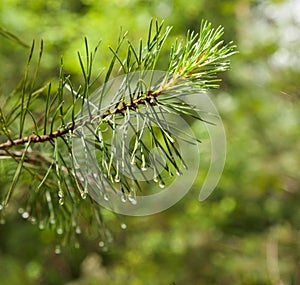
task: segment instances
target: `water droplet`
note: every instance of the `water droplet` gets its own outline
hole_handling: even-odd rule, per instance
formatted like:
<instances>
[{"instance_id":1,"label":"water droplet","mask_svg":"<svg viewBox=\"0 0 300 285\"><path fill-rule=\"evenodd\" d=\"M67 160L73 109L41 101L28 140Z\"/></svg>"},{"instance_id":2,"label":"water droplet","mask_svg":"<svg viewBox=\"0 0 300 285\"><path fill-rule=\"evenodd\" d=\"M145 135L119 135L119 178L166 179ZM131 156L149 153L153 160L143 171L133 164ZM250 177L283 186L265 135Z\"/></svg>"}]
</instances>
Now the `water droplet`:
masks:
<instances>
[{"instance_id":1,"label":"water droplet","mask_svg":"<svg viewBox=\"0 0 300 285\"><path fill-rule=\"evenodd\" d=\"M182 176L183 175L182 171L178 170L176 172L177 176Z\"/></svg>"},{"instance_id":2,"label":"water droplet","mask_svg":"<svg viewBox=\"0 0 300 285\"><path fill-rule=\"evenodd\" d=\"M153 181L157 183L158 181L159 183L159 180L157 176L155 176L154 178L153 176Z\"/></svg>"},{"instance_id":3,"label":"water droplet","mask_svg":"<svg viewBox=\"0 0 300 285\"><path fill-rule=\"evenodd\" d=\"M136 163L135 158L133 158L130 163L133 167Z\"/></svg>"},{"instance_id":4,"label":"water droplet","mask_svg":"<svg viewBox=\"0 0 300 285\"><path fill-rule=\"evenodd\" d=\"M18 213L22 215L24 213L24 209L23 208L19 208L18 211Z\"/></svg>"},{"instance_id":5,"label":"water droplet","mask_svg":"<svg viewBox=\"0 0 300 285\"><path fill-rule=\"evenodd\" d=\"M56 231L58 235L62 235L63 233L63 229L62 228L58 228L57 231Z\"/></svg>"},{"instance_id":6,"label":"water droplet","mask_svg":"<svg viewBox=\"0 0 300 285\"><path fill-rule=\"evenodd\" d=\"M161 189L165 188L165 183L162 181L160 181L159 186Z\"/></svg>"},{"instance_id":7,"label":"water droplet","mask_svg":"<svg viewBox=\"0 0 300 285\"><path fill-rule=\"evenodd\" d=\"M81 176L79 179L82 183L83 182L85 181L84 177Z\"/></svg>"},{"instance_id":8,"label":"water droplet","mask_svg":"<svg viewBox=\"0 0 300 285\"><path fill-rule=\"evenodd\" d=\"M115 176L114 180L116 183L120 182L120 177L119 176Z\"/></svg>"},{"instance_id":9,"label":"water droplet","mask_svg":"<svg viewBox=\"0 0 300 285\"><path fill-rule=\"evenodd\" d=\"M37 223L37 219L34 217L30 217L30 221L33 225Z\"/></svg>"},{"instance_id":10,"label":"water droplet","mask_svg":"<svg viewBox=\"0 0 300 285\"><path fill-rule=\"evenodd\" d=\"M147 168L144 166L142 166L141 169L143 172L147 171Z\"/></svg>"},{"instance_id":11,"label":"water droplet","mask_svg":"<svg viewBox=\"0 0 300 285\"><path fill-rule=\"evenodd\" d=\"M105 193L103 197L105 201L109 201L109 198L107 194L106 195Z\"/></svg>"},{"instance_id":12,"label":"water droplet","mask_svg":"<svg viewBox=\"0 0 300 285\"><path fill-rule=\"evenodd\" d=\"M98 247L104 247L105 243L102 241L100 241L98 245L100 246Z\"/></svg>"},{"instance_id":13,"label":"water droplet","mask_svg":"<svg viewBox=\"0 0 300 285\"><path fill-rule=\"evenodd\" d=\"M124 223L121 224L121 229L125 230L127 227L128 226Z\"/></svg>"},{"instance_id":14,"label":"water droplet","mask_svg":"<svg viewBox=\"0 0 300 285\"><path fill-rule=\"evenodd\" d=\"M39 224L39 228L40 230L44 230L45 228L44 222L40 222Z\"/></svg>"},{"instance_id":15,"label":"water droplet","mask_svg":"<svg viewBox=\"0 0 300 285\"><path fill-rule=\"evenodd\" d=\"M81 198L84 199L86 199L87 195L87 193L86 192L82 192L81 194Z\"/></svg>"},{"instance_id":16,"label":"water droplet","mask_svg":"<svg viewBox=\"0 0 300 285\"><path fill-rule=\"evenodd\" d=\"M27 212L23 212L22 217L24 219L28 219L29 217L29 213Z\"/></svg>"},{"instance_id":17,"label":"water droplet","mask_svg":"<svg viewBox=\"0 0 300 285\"><path fill-rule=\"evenodd\" d=\"M124 193L121 197L121 200L124 204L127 200L126 196Z\"/></svg>"},{"instance_id":18,"label":"water droplet","mask_svg":"<svg viewBox=\"0 0 300 285\"><path fill-rule=\"evenodd\" d=\"M56 252L54 253L58 255L61 254L61 246L60 245L56 245L55 250L54 252Z\"/></svg>"},{"instance_id":19,"label":"water droplet","mask_svg":"<svg viewBox=\"0 0 300 285\"><path fill-rule=\"evenodd\" d=\"M4 207L2 207L4 206L0 204L0 211L2 211Z\"/></svg>"},{"instance_id":20,"label":"water droplet","mask_svg":"<svg viewBox=\"0 0 300 285\"><path fill-rule=\"evenodd\" d=\"M98 174L97 173L93 173L93 177L96 178L98 177Z\"/></svg>"},{"instance_id":21,"label":"water droplet","mask_svg":"<svg viewBox=\"0 0 300 285\"><path fill-rule=\"evenodd\" d=\"M63 206L64 204L64 200L65 199L61 198L59 200L59 205Z\"/></svg>"},{"instance_id":22,"label":"water droplet","mask_svg":"<svg viewBox=\"0 0 300 285\"><path fill-rule=\"evenodd\" d=\"M63 192L61 191L58 192L58 197L61 198L64 196Z\"/></svg>"},{"instance_id":23,"label":"water droplet","mask_svg":"<svg viewBox=\"0 0 300 285\"><path fill-rule=\"evenodd\" d=\"M56 222L55 218L51 217L49 223L50 221L50 224L54 225Z\"/></svg>"},{"instance_id":24,"label":"water droplet","mask_svg":"<svg viewBox=\"0 0 300 285\"><path fill-rule=\"evenodd\" d=\"M134 197L130 196L129 195L128 199L132 205L136 205L137 203L137 201Z\"/></svg>"},{"instance_id":25,"label":"water droplet","mask_svg":"<svg viewBox=\"0 0 300 285\"><path fill-rule=\"evenodd\" d=\"M82 233L81 229L78 225L75 230L76 234L78 234L78 235Z\"/></svg>"}]
</instances>

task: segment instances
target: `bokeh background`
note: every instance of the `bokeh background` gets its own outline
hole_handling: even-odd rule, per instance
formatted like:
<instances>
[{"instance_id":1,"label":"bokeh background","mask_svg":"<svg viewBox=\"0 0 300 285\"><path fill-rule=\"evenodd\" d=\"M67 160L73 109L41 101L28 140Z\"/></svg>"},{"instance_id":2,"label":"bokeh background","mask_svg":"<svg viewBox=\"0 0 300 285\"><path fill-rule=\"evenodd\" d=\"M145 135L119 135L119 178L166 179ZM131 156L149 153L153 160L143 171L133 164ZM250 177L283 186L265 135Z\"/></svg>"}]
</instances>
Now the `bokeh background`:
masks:
<instances>
[{"instance_id":1,"label":"bokeh background","mask_svg":"<svg viewBox=\"0 0 300 285\"><path fill-rule=\"evenodd\" d=\"M213 100L222 116L226 131L228 147L226 164L221 181L211 196L203 202L197 200L202 179L198 179L187 196L170 209L150 217L126 217L105 213L105 220L112 232L113 242L105 252L98 245L98 240L82 236L79 249L71 246L58 255L54 251L55 238L51 232L40 231L17 214L17 204L0 229L0 280L1 285L24 284L64 284L68 285L119 284L145 285L160 284L218 284L281 285L300 284L300 90L299 86L300 66L300 2L296 0L129 0L73 0L69 1L49 0L0 0L0 27L15 34L29 46L34 38L37 43L43 38L45 47L40 80L50 80L58 75L61 55L64 59L65 71L80 81L80 67L77 57L77 51L83 51L85 35L92 47L102 40L95 67L96 72L106 67L111 55L107 46L115 45L120 29L128 30L130 39L146 38L150 18L165 19L166 25L174 26L169 42L185 34L188 29L198 30L202 19L210 20L216 28L219 24L225 27L225 41L235 41L240 52L232 58L232 70L222 75L223 81L219 90L213 92ZM23 75L29 50L0 35L0 90L3 94L14 88Z\"/></svg>"}]
</instances>

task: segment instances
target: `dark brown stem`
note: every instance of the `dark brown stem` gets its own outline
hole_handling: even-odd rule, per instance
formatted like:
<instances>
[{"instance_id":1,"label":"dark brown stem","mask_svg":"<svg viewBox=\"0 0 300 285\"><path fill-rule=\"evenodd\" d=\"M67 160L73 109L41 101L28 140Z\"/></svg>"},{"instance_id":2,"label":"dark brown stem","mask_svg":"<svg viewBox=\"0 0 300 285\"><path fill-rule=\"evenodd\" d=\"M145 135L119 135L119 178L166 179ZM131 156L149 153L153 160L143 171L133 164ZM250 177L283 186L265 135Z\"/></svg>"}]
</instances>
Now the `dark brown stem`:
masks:
<instances>
[{"instance_id":1,"label":"dark brown stem","mask_svg":"<svg viewBox=\"0 0 300 285\"><path fill-rule=\"evenodd\" d=\"M70 126L69 128L58 130L49 134L43 135L39 135L33 134L29 136L27 136L23 138L13 140L9 140L4 143L0 144L0 149L4 149L11 148L12 146L24 144L30 141L30 143L34 143L41 142L51 141L56 138L64 135L73 130L72 126L71 128Z\"/></svg>"},{"instance_id":2,"label":"dark brown stem","mask_svg":"<svg viewBox=\"0 0 300 285\"><path fill-rule=\"evenodd\" d=\"M77 127L81 126L90 122L90 118L88 121L82 122L78 124L74 124L64 129L57 130L49 134L41 135L34 134L21 138L13 140L8 140L0 145L0 150L7 149L17 145L21 145L29 142L32 143L41 143L49 141L52 141L57 138L65 135L69 133L74 131ZM121 105L111 110L106 111L100 118L104 119L110 115L115 114L119 114L123 113L128 109L133 110L137 109L139 105L144 105L147 103L152 105L156 105L156 98L161 92L148 91L145 97L141 97L134 100L128 103L124 103Z\"/></svg>"}]
</instances>

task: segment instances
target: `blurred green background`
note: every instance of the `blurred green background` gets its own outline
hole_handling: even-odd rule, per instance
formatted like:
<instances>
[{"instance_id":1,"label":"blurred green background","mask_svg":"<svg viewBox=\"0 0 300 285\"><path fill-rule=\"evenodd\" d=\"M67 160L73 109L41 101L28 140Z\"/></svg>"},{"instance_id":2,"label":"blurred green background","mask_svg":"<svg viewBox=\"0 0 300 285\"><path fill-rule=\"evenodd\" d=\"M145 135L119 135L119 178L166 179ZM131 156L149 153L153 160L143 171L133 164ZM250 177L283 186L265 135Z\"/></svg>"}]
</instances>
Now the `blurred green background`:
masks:
<instances>
[{"instance_id":1,"label":"blurred green background","mask_svg":"<svg viewBox=\"0 0 300 285\"><path fill-rule=\"evenodd\" d=\"M146 38L150 18L165 19L166 25L174 26L169 42L178 36L184 35L188 29L198 30L202 18L211 21L215 27L222 24L225 28L225 41L235 41L240 53L232 58L232 70L223 75L221 89L213 92L213 100L222 116L226 131L228 147L226 164L221 181L211 196L203 202L197 200L202 180L198 179L187 196L170 209L149 217L119 217L105 212L105 219L112 232L114 240L108 251L103 251L94 239L82 238L80 248L67 248L58 256L54 250L55 238L48 232L40 231L29 223L24 221L13 211L8 215L6 224L0 226L0 280L1 285L24 284L64 284L68 285L129 284L136 285L149 284L214 284L227 285L232 284L271 285L300 284L300 213L299 209L300 193L300 90L299 86L300 66L300 2L296 0L223 0L102 0L74 0L68 1L48 0L0 0L0 25L30 45L33 39L46 42L42 65L41 80L48 80L58 75L61 55L64 59L65 71L79 79L80 68L76 52L84 50L84 35L88 38L90 45L94 46L101 38L102 42L95 66L96 72L102 71L111 56L107 46L115 44L121 27L128 31L131 39ZM12 89L22 77L29 50L0 35L0 91L4 93ZM128 226L125 230L121 229L122 222Z\"/></svg>"}]
</instances>

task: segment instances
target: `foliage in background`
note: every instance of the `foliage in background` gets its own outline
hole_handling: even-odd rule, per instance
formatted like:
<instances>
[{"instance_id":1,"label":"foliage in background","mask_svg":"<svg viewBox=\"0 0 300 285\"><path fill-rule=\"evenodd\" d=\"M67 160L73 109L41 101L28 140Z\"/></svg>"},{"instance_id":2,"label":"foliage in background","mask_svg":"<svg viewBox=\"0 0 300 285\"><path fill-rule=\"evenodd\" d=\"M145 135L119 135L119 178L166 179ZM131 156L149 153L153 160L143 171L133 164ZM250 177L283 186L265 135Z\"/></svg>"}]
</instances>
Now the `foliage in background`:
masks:
<instances>
[{"instance_id":1,"label":"foliage in background","mask_svg":"<svg viewBox=\"0 0 300 285\"><path fill-rule=\"evenodd\" d=\"M234 58L232 71L224 77L221 92L215 92L215 102L222 115L227 134L228 148L226 168L219 186L209 200L202 203L197 202L197 190L202 181L200 176L192 192L173 208L163 213L144 218L116 218L105 212L105 218L115 233L115 245L112 251L99 253L97 242L82 238L84 247L57 257L43 245L53 242L55 237L46 232L38 232L20 219L17 225L9 221L1 229L1 261L6 267L0 266L2 281L11 284L18 284L17 275L29 284L56 284L69 282L73 284L123 284L125 279L130 284L232 284L293 284L299 283L299 263L300 259L299 236L299 148L299 88L297 84L299 76L296 61L290 59L300 48L297 30L299 4L295 1L250 1L245 0L219 1L85 1L69 1L63 10L60 1L45 1L49 7L45 8L41 1L26 1L6 0L2 6L1 18L6 28L23 36L26 43L39 34L48 43L51 35L53 45L46 47L48 56L43 60L50 72L45 77L58 75L59 56L63 53L68 72L75 75L80 70L74 56L78 48L82 46L82 39L85 34L94 46L100 37L107 43L112 43L120 25L126 30L135 30L137 39L142 36L151 17L162 16L177 31L184 33L189 28L198 28L200 19L206 18L216 25L220 24L225 27L227 39L233 39L239 47L240 55ZM18 70L27 53L24 49L1 39L1 68L5 68L1 75L1 89L13 87L22 75ZM97 65L106 61L105 54L99 54ZM120 223L127 223L127 230L121 230ZM164 5L170 9L158 9L159 5Z\"/></svg>"}]
</instances>

